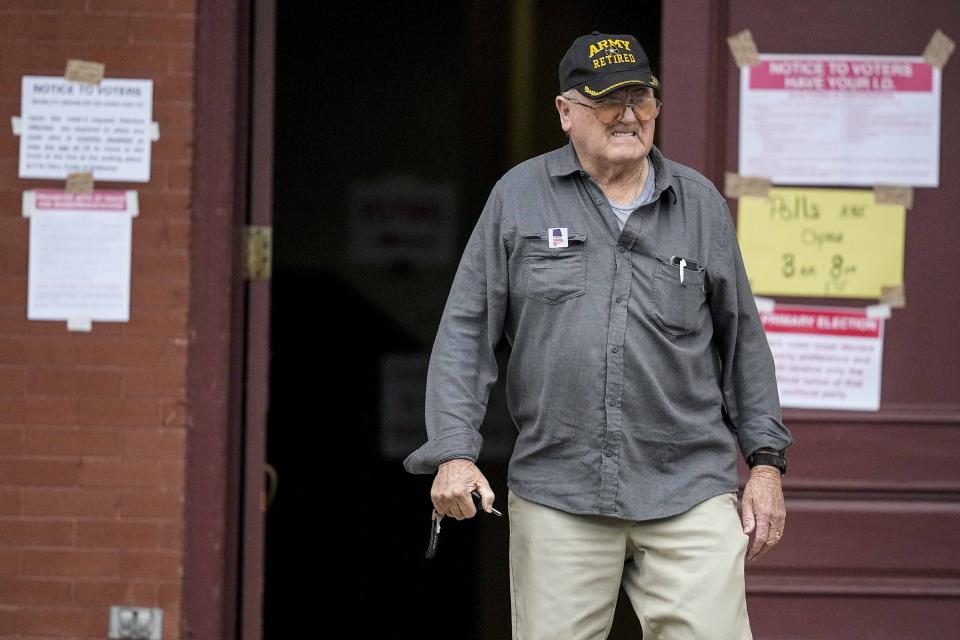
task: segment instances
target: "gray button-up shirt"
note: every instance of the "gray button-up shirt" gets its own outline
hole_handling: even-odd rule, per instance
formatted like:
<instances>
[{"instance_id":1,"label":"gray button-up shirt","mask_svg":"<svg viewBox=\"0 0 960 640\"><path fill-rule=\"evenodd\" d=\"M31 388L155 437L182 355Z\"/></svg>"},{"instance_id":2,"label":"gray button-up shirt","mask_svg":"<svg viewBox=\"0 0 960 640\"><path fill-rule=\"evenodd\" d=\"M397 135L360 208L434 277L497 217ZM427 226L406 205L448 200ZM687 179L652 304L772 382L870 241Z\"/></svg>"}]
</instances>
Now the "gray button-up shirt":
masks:
<instances>
[{"instance_id":1,"label":"gray button-up shirt","mask_svg":"<svg viewBox=\"0 0 960 640\"><path fill-rule=\"evenodd\" d=\"M434 473L440 463L454 458L477 459L483 442L479 427L499 372L493 350L504 333L512 348L506 372L506 403L519 432L508 467L507 485L519 496L572 513L606 515L634 521L677 515L711 496L737 490L736 451L747 457L759 448L786 449L794 440L781 419L774 364L744 268L734 226L725 201L710 181L691 169L664 158L655 146L649 153L657 174L653 201L636 209L621 232L604 193L582 168L571 142L563 147L513 166L494 186L464 250L440 322L429 363L425 404L427 442L409 455L403 464L410 473ZM567 228L567 247L550 247L548 228Z\"/></svg>"}]
</instances>

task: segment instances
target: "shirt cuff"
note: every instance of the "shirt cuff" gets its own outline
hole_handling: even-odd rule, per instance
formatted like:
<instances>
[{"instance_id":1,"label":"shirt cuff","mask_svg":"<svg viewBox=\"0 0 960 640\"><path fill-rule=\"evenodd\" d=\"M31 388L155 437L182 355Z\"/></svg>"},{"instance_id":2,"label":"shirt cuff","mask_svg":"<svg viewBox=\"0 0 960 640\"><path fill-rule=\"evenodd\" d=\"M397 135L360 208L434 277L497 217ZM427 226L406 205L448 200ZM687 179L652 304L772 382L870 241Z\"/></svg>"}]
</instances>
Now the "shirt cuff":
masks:
<instances>
[{"instance_id":1,"label":"shirt cuff","mask_svg":"<svg viewBox=\"0 0 960 640\"><path fill-rule=\"evenodd\" d=\"M445 461L457 458L468 459L475 462L479 455L483 440L479 432L471 429L454 431L439 437L431 439L407 456L403 463L404 467L409 473L420 474L432 474L436 472L439 465Z\"/></svg>"},{"instance_id":2,"label":"shirt cuff","mask_svg":"<svg viewBox=\"0 0 960 640\"><path fill-rule=\"evenodd\" d=\"M745 460L751 455L761 448L768 448L778 450L784 450L793 443L793 439L789 431L782 422L773 416L765 415L756 417L741 425L737 433L738 445Z\"/></svg>"}]
</instances>

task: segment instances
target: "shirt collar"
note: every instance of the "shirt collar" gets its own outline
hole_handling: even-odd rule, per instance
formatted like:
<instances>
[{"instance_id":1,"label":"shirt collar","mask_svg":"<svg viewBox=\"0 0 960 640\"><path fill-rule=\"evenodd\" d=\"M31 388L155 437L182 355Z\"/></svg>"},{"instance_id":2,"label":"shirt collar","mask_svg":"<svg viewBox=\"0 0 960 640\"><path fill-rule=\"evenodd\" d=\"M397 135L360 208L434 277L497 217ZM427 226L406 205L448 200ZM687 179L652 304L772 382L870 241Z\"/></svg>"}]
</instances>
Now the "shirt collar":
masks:
<instances>
[{"instance_id":1,"label":"shirt collar","mask_svg":"<svg viewBox=\"0 0 960 640\"><path fill-rule=\"evenodd\" d=\"M583 170L572 142L570 140L552 159L552 165L549 169L549 175L553 177L568 176ZM648 157L653 164L655 172L655 194L658 199L665 191L670 190L673 205L677 202L677 197L671 174L667 170L663 156L655 144L653 145Z\"/></svg>"}]
</instances>

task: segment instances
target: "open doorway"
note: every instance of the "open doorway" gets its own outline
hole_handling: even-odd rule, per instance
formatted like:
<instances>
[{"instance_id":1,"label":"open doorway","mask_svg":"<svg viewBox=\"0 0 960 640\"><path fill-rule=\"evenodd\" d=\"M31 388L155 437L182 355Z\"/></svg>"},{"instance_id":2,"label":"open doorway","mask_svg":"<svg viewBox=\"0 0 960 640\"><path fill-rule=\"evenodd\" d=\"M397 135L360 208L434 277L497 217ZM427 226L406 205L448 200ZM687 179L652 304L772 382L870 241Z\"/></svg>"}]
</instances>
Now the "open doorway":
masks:
<instances>
[{"instance_id":1,"label":"open doorway","mask_svg":"<svg viewBox=\"0 0 960 640\"><path fill-rule=\"evenodd\" d=\"M406 474L401 457L423 441L422 376L450 284L466 240L493 184L509 167L514 122L510 92L516 2L385 2L367 6L277 2L274 239L271 327L272 346L267 456L278 475L277 494L266 515L264 638L313 638L331 626L330 615L376 637L465 638L509 638L508 522L482 519L447 525L436 559L424 559L429 527L431 477ZM553 2L532 6L531 111L528 121L529 156L545 152L564 144L553 104L558 62L573 38L593 30L635 33L659 68L659 2L624 10L590 10L581 3ZM502 381L493 392L483 432L487 443L480 462L505 513L505 479L513 426L504 408ZM612 637L640 637L628 605L619 607ZM509 354L502 340L499 354L504 363Z\"/></svg>"}]
</instances>

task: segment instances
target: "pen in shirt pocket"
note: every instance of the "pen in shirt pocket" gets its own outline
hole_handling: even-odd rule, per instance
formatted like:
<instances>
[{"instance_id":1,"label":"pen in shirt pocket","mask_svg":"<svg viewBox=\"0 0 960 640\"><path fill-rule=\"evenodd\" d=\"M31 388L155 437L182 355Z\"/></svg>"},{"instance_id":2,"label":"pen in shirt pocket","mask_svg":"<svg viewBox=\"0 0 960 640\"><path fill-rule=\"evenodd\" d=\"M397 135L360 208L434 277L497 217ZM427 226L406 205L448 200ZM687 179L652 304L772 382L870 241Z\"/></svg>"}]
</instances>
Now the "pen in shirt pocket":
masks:
<instances>
[{"instance_id":1,"label":"pen in shirt pocket","mask_svg":"<svg viewBox=\"0 0 960 640\"><path fill-rule=\"evenodd\" d=\"M684 274L685 269L696 271L702 270L702 268L698 262L692 259L688 259L680 256L671 256L671 263L680 267L679 276L679 280L681 285L685 283Z\"/></svg>"}]
</instances>

